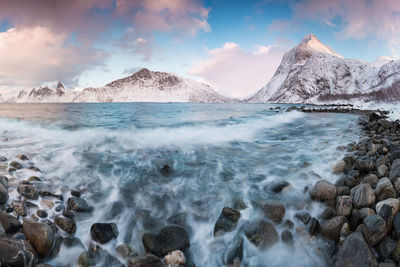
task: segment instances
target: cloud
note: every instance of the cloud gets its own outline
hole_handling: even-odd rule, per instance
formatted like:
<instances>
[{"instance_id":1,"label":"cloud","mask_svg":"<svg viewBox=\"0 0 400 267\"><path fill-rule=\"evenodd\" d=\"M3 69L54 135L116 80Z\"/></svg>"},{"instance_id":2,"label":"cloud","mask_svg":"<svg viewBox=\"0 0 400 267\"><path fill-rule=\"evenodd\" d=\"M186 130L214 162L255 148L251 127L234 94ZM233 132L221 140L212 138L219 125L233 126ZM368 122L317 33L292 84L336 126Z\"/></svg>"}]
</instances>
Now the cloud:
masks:
<instances>
[{"instance_id":1,"label":"cloud","mask_svg":"<svg viewBox=\"0 0 400 267\"><path fill-rule=\"evenodd\" d=\"M218 90L221 94L228 96L242 98L252 95L267 83L273 75L279 65L283 55L287 48L286 46L277 45L265 46L259 46L255 47L254 51L248 51L241 48L236 43L228 42L221 47L209 51L209 55L207 59L199 62L190 69L189 74L194 75L209 83Z\"/></svg>"},{"instance_id":2,"label":"cloud","mask_svg":"<svg viewBox=\"0 0 400 267\"><path fill-rule=\"evenodd\" d=\"M68 36L64 34L55 33L43 27L35 27L33 28L25 28L20 30L12 28L4 32L0 32L0 56L1 60L0 69L0 85L6 85L12 87L29 87L40 84L47 81L62 80L68 83L72 83L81 72L89 67L100 65L105 55L92 48L86 47L78 47L70 44L66 45Z\"/></svg>"},{"instance_id":3,"label":"cloud","mask_svg":"<svg viewBox=\"0 0 400 267\"><path fill-rule=\"evenodd\" d=\"M400 44L400 1L394 0L303 0L293 5L294 19L304 19L321 21L329 25L336 25L338 29L337 37L347 39L363 39L372 37L386 41L394 54L398 53L397 49ZM332 21L338 21L338 23L332 23Z\"/></svg>"}]
</instances>

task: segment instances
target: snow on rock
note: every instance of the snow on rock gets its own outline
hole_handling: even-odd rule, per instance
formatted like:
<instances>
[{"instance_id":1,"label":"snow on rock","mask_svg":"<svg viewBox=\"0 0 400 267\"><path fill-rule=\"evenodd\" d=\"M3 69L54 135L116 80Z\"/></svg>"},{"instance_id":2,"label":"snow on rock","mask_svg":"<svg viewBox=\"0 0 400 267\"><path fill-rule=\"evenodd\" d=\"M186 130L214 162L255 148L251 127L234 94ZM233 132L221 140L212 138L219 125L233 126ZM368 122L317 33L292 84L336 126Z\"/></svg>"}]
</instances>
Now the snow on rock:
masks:
<instances>
[{"instance_id":1,"label":"snow on rock","mask_svg":"<svg viewBox=\"0 0 400 267\"><path fill-rule=\"evenodd\" d=\"M353 99L361 98L367 100L390 100L391 97L397 97L398 87L400 84L400 61L394 61L386 57L380 57L372 64L353 59L346 59L334 51L329 47L321 43L314 35L310 34L305 37L296 47L285 53L280 65L271 80L253 96L247 101L259 103L265 102L284 103L330 103L334 101L342 103L344 102L348 103Z\"/></svg>"},{"instance_id":2,"label":"snow on rock","mask_svg":"<svg viewBox=\"0 0 400 267\"><path fill-rule=\"evenodd\" d=\"M172 74L164 72L156 72L146 69L142 69L128 77L123 78L112 82L102 87L96 88L87 88L81 91L71 90L67 90L63 84L59 82L55 90L45 87L37 89L32 89L29 93L22 91L15 93L6 92L0 95L0 102L35 103L66 102L233 102L234 100L220 95L209 86L189 79L182 78Z\"/></svg>"}]
</instances>

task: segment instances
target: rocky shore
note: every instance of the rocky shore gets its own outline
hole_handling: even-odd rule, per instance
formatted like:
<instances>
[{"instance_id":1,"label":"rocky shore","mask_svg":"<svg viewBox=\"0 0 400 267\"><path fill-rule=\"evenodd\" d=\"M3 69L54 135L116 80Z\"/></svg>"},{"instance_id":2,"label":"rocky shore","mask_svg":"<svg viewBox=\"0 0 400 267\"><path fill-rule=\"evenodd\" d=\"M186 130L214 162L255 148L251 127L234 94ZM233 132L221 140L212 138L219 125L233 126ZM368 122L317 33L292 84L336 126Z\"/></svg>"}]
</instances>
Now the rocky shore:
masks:
<instances>
[{"instance_id":1,"label":"rocky shore","mask_svg":"<svg viewBox=\"0 0 400 267\"><path fill-rule=\"evenodd\" d=\"M400 261L400 203L400 124L386 119L383 114L379 114L369 111L361 111L350 108L325 107L314 110L307 108L294 108L303 112L345 112L360 115L360 122L363 132L357 141L337 149L346 152L344 158L333 164L332 171L338 178L335 184L320 177L314 185L304 188L304 193L310 196L308 203L300 206L293 214L288 212L288 207L273 197L292 189L290 183L283 180L275 182L268 187L271 198L248 202L237 198L231 207L224 207L215 223L213 234L215 239L237 230L235 236L223 256L223 263L229 266L241 266L245 256L243 247L245 242L266 251L281 242L292 248L296 246L309 246L315 248L315 252L330 266L396 266ZM28 156L21 154L9 159L0 156L0 169L5 175L0 177L0 266L51 266L47 263L57 256L60 250L78 246L85 251L79 255L71 255L70 262L66 262L64 266L169 266L194 266L189 250L191 244L190 235L191 229L185 222L184 214L169 218L170 224L156 231L146 232L136 238L140 240L144 252L140 253L126 243L115 243L120 234L117 223L99 221L92 224L87 234L90 238L90 244L82 244L80 237L75 235L79 226L79 217L83 215L92 216L96 211L90 202L85 188L63 189L54 189L39 168L32 163ZM308 209L315 202L321 203L327 208L318 216L313 216ZM244 218L242 211L250 207L263 215L248 221ZM166 176L172 169L167 164L159 171ZM17 175L20 170L25 170L24 176Z\"/></svg>"}]
</instances>

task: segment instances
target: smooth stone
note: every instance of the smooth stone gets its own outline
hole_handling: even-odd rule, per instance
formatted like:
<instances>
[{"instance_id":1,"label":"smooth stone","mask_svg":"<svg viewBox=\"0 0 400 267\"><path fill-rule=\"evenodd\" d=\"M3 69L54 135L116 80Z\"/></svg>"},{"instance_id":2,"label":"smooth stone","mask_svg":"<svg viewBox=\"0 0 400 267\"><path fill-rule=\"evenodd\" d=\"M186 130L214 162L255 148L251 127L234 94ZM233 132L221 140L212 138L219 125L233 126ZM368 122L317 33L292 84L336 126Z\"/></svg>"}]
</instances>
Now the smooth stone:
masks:
<instances>
[{"instance_id":1,"label":"smooth stone","mask_svg":"<svg viewBox=\"0 0 400 267\"><path fill-rule=\"evenodd\" d=\"M342 196L349 195L350 193L350 188L347 186L338 186L337 189L337 196Z\"/></svg>"},{"instance_id":2,"label":"smooth stone","mask_svg":"<svg viewBox=\"0 0 400 267\"><path fill-rule=\"evenodd\" d=\"M380 216L378 215L372 215L374 216L369 216L364 219L363 229L363 233L365 237L365 239L370 246L374 246L378 243L385 237L387 232L386 227L386 223L384 219Z\"/></svg>"},{"instance_id":3,"label":"smooth stone","mask_svg":"<svg viewBox=\"0 0 400 267\"><path fill-rule=\"evenodd\" d=\"M324 221L320 224L321 234L326 237L333 240L338 240L340 236L340 231L343 225L346 221L346 217L342 216L337 216L325 221Z\"/></svg>"},{"instance_id":4,"label":"smooth stone","mask_svg":"<svg viewBox=\"0 0 400 267\"><path fill-rule=\"evenodd\" d=\"M255 204L255 206L260 208L263 212L266 217L275 223L281 223L286 211L285 206L280 202L275 200L271 200L267 199L269 200L264 200Z\"/></svg>"},{"instance_id":5,"label":"smooth stone","mask_svg":"<svg viewBox=\"0 0 400 267\"><path fill-rule=\"evenodd\" d=\"M46 191L39 191L39 195L43 198L48 198L46 197L55 198L59 200L62 201L64 200L63 195L60 195L56 194Z\"/></svg>"},{"instance_id":6,"label":"smooth stone","mask_svg":"<svg viewBox=\"0 0 400 267\"><path fill-rule=\"evenodd\" d=\"M39 210L41 209L37 210L36 215L41 218L45 218L49 215L48 214L45 210Z\"/></svg>"},{"instance_id":7,"label":"smooth stone","mask_svg":"<svg viewBox=\"0 0 400 267\"><path fill-rule=\"evenodd\" d=\"M400 159L400 150L394 150L396 151L392 151L389 158L391 162L393 162L398 159Z\"/></svg>"},{"instance_id":8,"label":"smooth stone","mask_svg":"<svg viewBox=\"0 0 400 267\"><path fill-rule=\"evenodd\" d=\"M23 196L28 199L37 200L39 196L37 191L35 187L33 185L27 184L20 184L17 189L18 193L22 195Z\"/></svg>"},{"instance_id":9,"label":"smooth stone","mask_svg":"<svg viewBox=\"0 0 400 267\"><path fill-rule=\"evenodd\" d=\"M12 234L18 231L22 226L18 219L13 216L8 214L0 209L0 222L4 229L6 234Z\"/></svg>"},{"instance_id":10,"label":"smooth stone","mask_svg":"<svg viewBox=\"0 0 400 267\"><path fill-rule=\"evenodd\" d=\"M293 229L294 225L294 223L290 220L289 219L287 220L283 223L283 227L290 229Z\"/></svg>"},{"instance_id":11,"label":"smooth stone","mask_svg":"<svg viewBox=\"0 0 400 267\"><path fill-rule=\"evenodd\" d=\"M358 233L352 233L345 239L344 244L340 247L337 255L337 259L336 266L339 267L356 267L365 266L365 267L369 266L374 267L378 266L378 262L371 249L366 242L362 234Z\"/></svg>"},{"instance_id":12,"label":"smooth stone","mask_svg":"<svg viewBox=\"0 0 400 267\"><path fill-rule=\"evenodd\" d=\"M325 180L321 180L316 183L310 191L310 198L318 201L325 201L333 199L336 197L337 190L335 185Z\"/></svg>"},{"instance_id":13,"label":"smooth stone","mask_svg":"<svg viewBox=\"0 0 400 267\"><path fill-rule=\"evenodd\" d=\"M126 244L122 244L118 246L117 246L116 250L121 256L121 257L126 259L129 258L138 256L138 254L134 251L130 245Z\"/></svg>"},{"instance_id":14,"label":"smooth stone","mask_svg":"<svg viewBox=\"0 0 400 267\"><path fill-rule=\"evenodd\" d=\"M379 178L383 177L387 175L388 167L386 165L382 164L383 165L380 165L377 169L378 176Z\"/></svg>"},{"instance_id":15,"label":"smooth stone","mask_svg":"<svg viewBox=\"0 0 400 267\"><path fill-rule=\"evenodd\" d=\"M362 183L367 183L371 185L371 186L375 186L378 182L379 181L378 177L374 174L368 174L370 175L366 175L362 180Z\"/></svg>"},{"instance_id":16,"label":"smooth stone","mask_svg":"<svg viewBox=\"0 0 400 267\"><path fill-rule=\"evenodd\" d=\"M44 223L35 222L29 219L24 218L24 221L22 227L22 231L26 237L40 255L46 256L50 253L54 242L54 232L52 228L48 224Z\"/></svg>"},{"instance_id":17,"label":"smooth stone","mask_svg":"<svg viewBox=\"0 0 400 267\"><path fill-rule=\"evenodd\" d=\"M54 208L55 205L53 201L49 200L42 199L40 202L40 204L49 208L50 209Z\"/></svg>"},{"instance_id":18,"label":"smooth stone","mask_svg":"<svg viewBox=\"0 0 400 267\"><path fill-rule=\"evenodd\" d=\"M14 161L10 163L10 167L16 169L14 170L19 170L23 168L22 164L19 163L15 161Z\"/></svg>"},{"instance_id":19,"label":"smooth stone","mask_svg":"<svg viewBox=\"0 0 400 267\"><path fill-rule=\"evenodd\" d=\"M391 182L388 178L384 177L385 178L381 178L378 182L375 189L376 201L379 201L377 202L390 198L396 198L396 192Z\"/></svg>"},{"instance_id":20,"label":"smooth stone","mask_svg":"<svg viewBox=\"0 0 400 267\"><path fill-rule=\"evenodd\" d=\"M0 240L0 262L1 266L32 266L37 263L37 253L29 242L25 240L19 239L13 239L9 237L2 237Z\"/></svg>"},{"instance_id":21,"label":"smooth stone","mask_svg":"<svg viewBox=\"0 0 400 267\"><path fill-rule=\"evenodd\" d=\"M75 197L81 197L81 192L78 190L71 190L71 195Z\"/></svg>"},{"instance_id":22,"label":"smooth stone","mask_svg":"<svg viewBox=\"0 0 400 267\"><path fill-rule=\"evenodd\" d=\"M308 223L311 219L311 215L307 212L299 212L295 214L295 217L301 221L304 225L308 224Z\"/></svg>"},{"instance_id":23,"label":"smooth stone","mask_svg":"<svg viewBox=\"0 0 400 267\"><path fill-rule=\"evenodd\" d=\"M249 241L255 245L255 246L260 248L265 249L269 248L276 244L279 240L279 235L275 228L273 224L268 222L264 220L260 220L258 221L246 223L241 227Z\"/></svg>"},{"instance_id":24,"label":"smooth stone","mask_svg":"<svg viewBox=\"0 0 400 267\"><path fill-rule=\"evenodd\" d=\"M91 266L96 264L95 259L94 259L91 257L90 257L89 253L85 251L86 252L81 253L78 258L77 262L79 266L84 267L86 267Z\"/></svg>"},{"instance_id":25,"label":"smooth stone","mask_svg":"<svg viewBox=\"0 0 400 267\"><path fill-rule=\"evenodd\" d=\"M42 171L38 168L34 166L29 166L28 169L35 172L40 172Z\"/></svg>"},{"instance_id":26,"label":"smooth stone","mask_svg":"<svg viewBox=\"0 0 400 267\"><path fill-rule=\"evenodd\" d=\"M285 181L281 181L273 183L270 186L270 191L274 193L280 193L286 190L291 186L289 182Z\"/></svg>"},{"instance_id":27,"label":"smooth stone","mask_svg":"<svg viewBox=\"0 0 400 267\"><path fill-rule=\"evenodd\" d=\"M140 256L130 258L129 263L129 267L162 267L164 266L161 260L156 256L152 254L148 253L145 254Z\"/></svg>"},{"instance_id":28,"label":"smooth stone","mask_svg":"<svg viewBox=\"0 0 400 267\"><path fill-rule=\"evenodd\" d=\"M350 192L350 195L352 199L353 205L356 208L361 208L371 206L375 201L375 195L373 190L369 184L361 184L352 188Z\"/></svg>"},{"instance_id":29,"label":"smooth stone","mask_svg":"<svg viewBox=\"0 0 400 267\"><path fill-rule=\"evenodd\" d=\"M288 230L284 230L281 234L281 236L282 242L287 243L285 244L292 245L293 243L293 237L292 233Z\"/></svg>"},{"instance_id":30,"label":"smooth stone","mask_svg":"<svg viewBox=\"0 0 400 267\"><path fill-rule=\"evenodd\" d=\"M7 190L8 188L9 181L8 178L5 176L0 176L0 184L2 184Z\"/></svg>"},{"instance_id":31,"label":"smooth stone","mask_svg":"<svg viewBox=\"0 0 400 267\"><path fill-rule=\"evenodd\" d=\"M368 159L360 158L356 161L354 169L360 171L360 173L367 173L373 170L374 166L372 161Z\"/></svg>"},{"instance_id":32,"label":"smooth stone","mask_svg":"<svg viewBox=\"0 0 400 267\"><path fill-rule=\"evenodd\" d=\"M0 162L4 162L7 161L7 158L3 156L0 156Z\"/></svg>"},{"instance_id":33,"label":"smooth stone","mask_svg":"<svg viewBox=\"0 0 400 267\"><path fill-rule=\"evenodd\" d=\"M384 259L390 258L390 257L396 246L396 241L389 237L385 237L377 246L377 251L380 257Z\"/></svg>"},{"instance_id":34,"label":"smooth stone","mask_svg":"<svg viewBox=\"0 0 400 267\"><path fill-rule=\"evenodd\" d=\"M171 225L163 228L157 233L153 234L151 233L147 233L142 236L142 242L146 251L160 257L164 256L170 252L177 250L183 251L190 247L190 242L189 235L186 231L182 226L175 225Z\"/></svg>"},{"instance_id":35,"label":"smooth stone","mask_svg":"<svg viewBox=\"0 0 400 267\"><path fill-rule=\"evenodd\" d=\"M13 201L12 204L13 209L15 213L22 216L26 216L27 214L27 209L25 203L22 201Z\"/></svg>"},{"instance_id":36,"label":"smooth stone","mask_svg":"<svg viewBox=\"0 0 400 267\"><path fill-rule=\"evenodd\" d=\"M76 231L76 224L74 220L69 218L59 217L61 216L56 216L54 220L54 223L61 229L66 232L70 234L74 234Z\"/></svg>"},{"instance_id":37,"label":"smooth stone","mask_svg":"<svg viewBox=\"0 0 400 267\"><path fill-rule=\"evenodd\" d=\"M114 223L95 223L91 225L90 233L93 240L102 244L103 244L107 243L113 239L117 238L119 233L117 225ZM65 218L65 219L70 220L72 219Z\"/></svg>"},{"instance_id":38,"label":"smooth stone","mask_svg":"<svg viewBox=\"0 0 400 267\"><path fill-rule=\"evenodd\" d=\"M41 179L39 177L35 176L30 176L32 177L29 177L28 181L33 182L41 182Z\"/></svg>"},{"instance_id":39,"label":"smooth stone","mask_svg":"<svg viewBox=\"0 0 400 267\"><path fill-rule=\"evenodd\" d=\"M332 173L337 175L343 173L347 166L346 162L344 160L340 160L336 162L332 168Z\"/></svg>"},{"instance_id":40,"label":"smooth stone","mask_svg":"<svg viewBox=\"0 0 400 267\"><path fill-rule=\"evenodd\" d=\"M62 215L67 218L74 219L74 215L75 216L73 212L69 210L63 210Z\"/></svg>"},{"instance_id":41,"label":"smooth stone","mask_svg":"<svg viewBox=\"0 0 400 267\"><path fill-rule=\"evenodd\" d=\"M15 157L20 160L25 161L29 160L29 159L26 155L22 154L19 154Z\"/></svg>"},{"instance_id":42,"label":"smooth stone","mask_svg":"<svg viewBox=\"0 0 400 267\"><path fill-rule=\"evenodd\" d=\"M2 185L4 184L0 184L0 204L4 204L7 203L8 197L9 199L8 192L7 188Z\"/></svg>"},{"instance_id":43,"label":"smooth stone","mask_svg":"<svg viewBox=\"0 0 400 267\"><path fill-rule=\"evenodd\" d=\"M388 231L390 231L392 227L392 223L395 215L400 211L400 199L390 198L384 200L377 203L375 208L376 210L377 215L378 214L386 221L387 225Z\"/></svg>"},{"instance_id":44,"label":"smooth stone","mask_svg":"<svg viewBox=\"0 0 400 267\"><path fill-rule=\"evenodd\" d=\"M75 197L70 197L67 202L67 209L74 211L81 212L89 212L93 211L93 207L89 206L86 200L81 198Z\"/></svg>"},{"instance_id":45,"label":"smooth stone","mask_svg":"<svg viewBox=\"0 0 400 267\"><path fill-rule=\"evenodd\" d=\"M178 250L170 252L164 257L164 262L170 267L177 267L184 266L186 262L186 260L183 252Z\"/></svg>"},{"instance_id":46,"label":"smooth stone","mask_svg":"<svg viewBox=\"0 0 400 267\"><path fill-rule=\"evenodd\" d=\"M400 177L400 159L397 159L392 163L391 168L389 174L389 179L392 181L399 177Z\"/></svg>"},{"instance_id":47,"label":"smooth stone","mask_svg":"<svg viewBox=\"0 0 400 267\"><path fill-rule=\"evenodd\" d=\"M336 214L339 216L348 216L351 214L352 210L352 200L350 196L338 196L336 200Z\"/></svg>"},{"instance_id":48,"label":"smooth stone","mask_svg":"<svg viewBox=\"0 0 400 267\"><path fill-rule=\"evenodd\" d=\"M315 235L318 231L320 228L320 224L318 220L314 217L312 217L306 228L306 229L310 235Z\"/></svg>"},{"instance_id":49,"label":"smooth stone","mask_svg":"<svg viewBox=\"0 0 400 267\"><path fill-rule=\"evenodd\" d=\"M241 215L239 211L233 209L228 207L224 207L219 217L218 218L214 227L214 236L219 236L223 234L225 232L230 232L234 230L235 229Z\"/></svg>"}]
</instances>

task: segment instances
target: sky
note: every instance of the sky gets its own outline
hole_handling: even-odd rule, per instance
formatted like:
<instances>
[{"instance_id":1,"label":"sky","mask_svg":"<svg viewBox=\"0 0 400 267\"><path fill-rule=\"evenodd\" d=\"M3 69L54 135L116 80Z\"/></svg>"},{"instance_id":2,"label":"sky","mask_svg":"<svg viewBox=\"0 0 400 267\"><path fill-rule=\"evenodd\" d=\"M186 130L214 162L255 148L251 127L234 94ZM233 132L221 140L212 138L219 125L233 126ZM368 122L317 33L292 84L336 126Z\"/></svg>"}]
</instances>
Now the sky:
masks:
<instances>
[{"instance_id":1,"label":"sky","mask_svg":"<svg viewBox=\"0 0 400 267\"><path fill-rule=\"evenodd\" d=\"M379 56L388 56L394 59L400 59L400 0L394 0L247 0L68 0L0 0L0 90L25 89L46 85L53 86L60 80L70 89L102 86L114 80L130 75L144 67L151 70L169 72L209 84L221 94L232 97L244 98L253 94L268 82L278 67L284 53L300 42L305 35L311 33L344 57L371 62Z\"/></svg>"}]
</instances>

